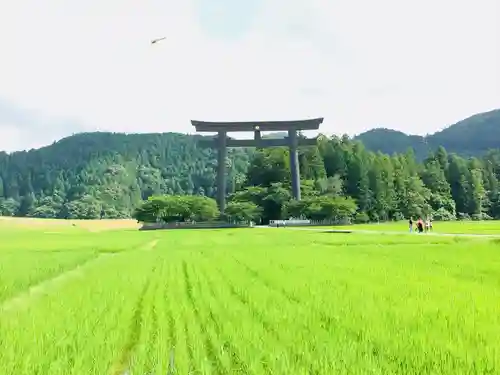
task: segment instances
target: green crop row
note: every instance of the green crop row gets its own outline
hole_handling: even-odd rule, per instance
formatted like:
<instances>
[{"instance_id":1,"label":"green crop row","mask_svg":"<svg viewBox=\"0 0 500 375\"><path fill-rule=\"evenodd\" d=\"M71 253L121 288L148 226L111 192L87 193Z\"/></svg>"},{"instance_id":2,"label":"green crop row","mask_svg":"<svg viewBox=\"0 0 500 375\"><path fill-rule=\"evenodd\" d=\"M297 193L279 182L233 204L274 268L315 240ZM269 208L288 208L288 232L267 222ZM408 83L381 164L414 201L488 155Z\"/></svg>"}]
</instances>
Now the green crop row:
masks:
<instances>
[{"instance_id":1,"label":"green crop row","mask_svg":"<svg viewBox=\"0 0 500 375\"><path fill-rule=\"evenodd\" d=\"M66 233L61 237L73 247L61 252L56 238L52 250L49 244L32 252L22 246L18 253L12 240L10 249L0 250L1 270L7 270L0 285L11 285L5 301L17 300L7 309L0 309L0 354L1 374L101 375L194 374L491 374L500 372L500 256L498 240L444 237L338 234L282 229L250 229L246 230L185 230L160 232ZM37 287L38 293L28 293L30 283ZM30 274L40 278L38 283L24 275Z\"/></svg>"}]
</instances>

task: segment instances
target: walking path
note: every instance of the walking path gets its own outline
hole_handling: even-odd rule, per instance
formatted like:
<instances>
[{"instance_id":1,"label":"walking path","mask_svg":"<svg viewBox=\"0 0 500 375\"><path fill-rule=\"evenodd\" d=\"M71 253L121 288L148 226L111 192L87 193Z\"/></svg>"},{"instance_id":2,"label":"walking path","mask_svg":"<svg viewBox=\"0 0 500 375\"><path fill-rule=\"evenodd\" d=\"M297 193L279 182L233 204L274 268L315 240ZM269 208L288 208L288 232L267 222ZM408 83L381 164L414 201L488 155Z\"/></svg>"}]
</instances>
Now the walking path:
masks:
<instances>
[{"instance_id":1,"label":"walking path","mask_svg":"<svg viewBox=\"0 0 500 375\"><path fill-rule=\"evenodd\" d=\"M37 284L33 285L4 301L0 301L0 313L10 310L26 307L37 298L46 294L53 292L55 288L76 277L85 277L85 270L103 259L115 256L115 253L103 253L82 263L76 266L75 267L58 274L51 278L44 280ZM158 243L158 240L153 240L140 247L141 250L150 251L154 249Z\"/></svg>"},{"instance_id":2,"label":"walking path","mask_svg":"<svg viewBox=\"0 0 500 375\"><path fill-rule=\"evenodd\" d=\"M261 228L282 229L295 230L310 231L314 231L326 233L348 233L371 234L394 235L417 235L438 236L459 237L482 238L500 238L500 234L488 234L466 233L449 233L431 232L419 234L400 231L379 231L375 230L349 229L329 229L326 227L321 228L319 227L280 227L280 228L265 226L258 226Z\"/></svg>"},{"instance_id":3,"label":"walking path","mask_svg":"<svg viewBox=\"0 0 500 375\"><path fill-rule=\"evenodd\" d=\"M3 312L24 307L28 307L31 302L38 297L48 294L53 291L56 287L60 286L70 279L84 276L85 269L105 258L114 256L114 254L101 254L96 257L91 259L68 270L58 274L53 277L31 286L26 290L23 291L0 303L0 313Z\"/></svg>"}]
</instances>

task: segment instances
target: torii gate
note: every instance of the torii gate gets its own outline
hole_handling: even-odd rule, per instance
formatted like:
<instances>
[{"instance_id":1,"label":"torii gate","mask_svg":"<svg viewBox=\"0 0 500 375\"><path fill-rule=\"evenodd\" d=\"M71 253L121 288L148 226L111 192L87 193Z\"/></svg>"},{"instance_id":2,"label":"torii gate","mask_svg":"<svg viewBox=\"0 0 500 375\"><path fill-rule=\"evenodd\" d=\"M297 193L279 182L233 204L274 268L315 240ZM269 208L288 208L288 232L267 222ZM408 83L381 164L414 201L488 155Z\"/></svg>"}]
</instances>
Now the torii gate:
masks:
<instances>
[{"instance_id":1,"label":"torii gate","mask_svg":"<svg viewBox=\"0 0 500 375\"><path fill-rule=\"evenodd\" d=\"M225 162L227 155L227 147L255 147L259 148L270 147L280 147L285 146L289 147L290 155L290 160L292 188L293 197L297 200L301 200L300 185L300 174L298 156L298 146L317 145L317 138L310 139L298 138L297 131L302 130L317 130L323 121L323 117L305 120L287 121L231 122L208 122L192 120L191 123L196 128L196 132L216 132L219 134L213 139L203 139L199 141L199 146L207 148L217 148L218 152L217 181L217 200L220 212L224 212L225 208L226 188L226 179ZM261 135L261 131L288 131L288 137L280 139L262 139ZM228 139L227 132L249 132L254 131L254 139L242 140Z\"/></svg>"}]
</instances>

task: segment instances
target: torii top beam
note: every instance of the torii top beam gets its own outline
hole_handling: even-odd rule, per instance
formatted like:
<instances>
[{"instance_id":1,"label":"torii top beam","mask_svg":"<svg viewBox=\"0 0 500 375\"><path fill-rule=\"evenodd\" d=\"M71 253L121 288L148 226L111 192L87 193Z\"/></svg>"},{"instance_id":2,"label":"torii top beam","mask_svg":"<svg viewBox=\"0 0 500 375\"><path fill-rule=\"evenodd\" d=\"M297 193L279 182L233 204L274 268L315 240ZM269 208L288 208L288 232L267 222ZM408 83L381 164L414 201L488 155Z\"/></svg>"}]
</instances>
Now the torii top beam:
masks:
<instances>
[{"instance_id":1,"label":"torii top beam","mask_svg":"<svg viewBox=\"0 0 500 375\"><path fill-rule=\"evenodd\" d=\"M259 121L237 122L211 122L192 120L191 122L193 126L195 126L197 132L247 132L256 130L263 131L275 131L298 130L317 130L323 121L323 118L316 118L314 119L286 121Z\"/></svg>"}]
</instances>

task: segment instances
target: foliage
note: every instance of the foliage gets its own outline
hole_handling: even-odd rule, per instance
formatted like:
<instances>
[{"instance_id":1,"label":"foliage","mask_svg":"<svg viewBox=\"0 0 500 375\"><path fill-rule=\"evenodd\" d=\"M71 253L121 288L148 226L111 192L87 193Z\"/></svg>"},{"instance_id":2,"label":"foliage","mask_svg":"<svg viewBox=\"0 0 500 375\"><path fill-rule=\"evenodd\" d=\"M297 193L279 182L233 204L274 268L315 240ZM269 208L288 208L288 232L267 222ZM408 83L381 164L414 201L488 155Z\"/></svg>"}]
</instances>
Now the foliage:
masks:
<instances>
[{"instance_id":1,"label":"foliage","mask_svg":"<svg viewBox=\"0 0 500 375\"><path fill-rule=\"evenodd\" d=\"M215 200L211 198L202 196L170 196L155 196L151 197L143 204L137 208L133 215L135 219L141 222L175 222L198 221L209 221L214 219L220 215Z\"/></svg>"},{"instance_id":2,"label":"foliage","mask_svg":"<svg viewBox=\"0 0 500 375\"><path fill-rule=\"evenodd\" d=\"M445 208L442 207L433 213L433 219L437 221L451 221L456 220L456 216L454 215L450 212L445 209Z\"/></svg>"},{"instance_id":3,"label":"foliage","mask_svg":"<svg viewBox=\"0 0 500 375\"><path fill-rule=\"evenodd\" d=\"M247 202L242 202L234 201L227 204L224 214L230 221L241 222L254 221L259 221L261 217L262 213L262 208L258 206L254 203L249 201Z\"/></svg>"},{"instance_id":4,"label":"foliage","mask_svg":"<svg viewBox=\"0 0 500 375\"><path fill-rule=\"evenodd\" d=\"M325 220L335 221L339 222L352 217L355 213L357 208L356 204L352 198L342 197L319 196L302 199L304 200L298 202L293 200L287 203L284 208L285 213L294 217L303 217L308 219L324 221Z\"/></svg>"},{"instance_id":5,"label":"foliage","mask_svg":"<svg viewBox=\"0 0 500 375\"><path fill-rule=\"evenodd\" d=\"M355 223L360 224L364 224L369 222L370 220L370 219L369 215L364 212L358 212L355 216L354 221Z\"/></svg>"}]
</instances>

